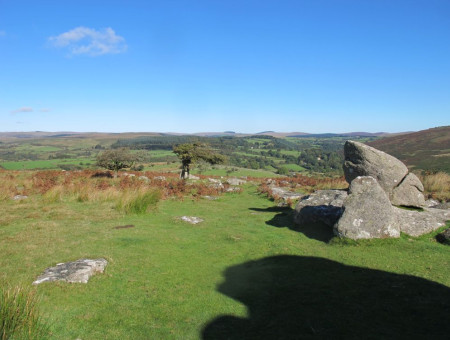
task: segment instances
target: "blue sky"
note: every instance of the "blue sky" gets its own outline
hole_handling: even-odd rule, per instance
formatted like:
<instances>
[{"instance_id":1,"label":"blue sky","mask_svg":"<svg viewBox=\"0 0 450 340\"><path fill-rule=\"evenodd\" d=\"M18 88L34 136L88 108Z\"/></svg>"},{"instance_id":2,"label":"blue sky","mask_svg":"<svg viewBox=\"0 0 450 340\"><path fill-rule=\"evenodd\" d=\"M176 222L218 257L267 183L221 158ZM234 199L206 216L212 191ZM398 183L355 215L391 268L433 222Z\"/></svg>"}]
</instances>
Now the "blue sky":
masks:
<instances>
[{"instance_id":1,"label":"blue sky","mask_svg":"<svg viewBox=\"0 0 450 340\"><path fill-rule=\"evenodd\" d=\"M201 0L45 1L0 0L0 131L82 131L116 132L137 131L179 132L219 131L254 132L269 130L289 132L298 131L315 133L360 131L377 132L415 131L450 124L450 1L382 0L270 0Z\"/></svg>"}]
</instances>

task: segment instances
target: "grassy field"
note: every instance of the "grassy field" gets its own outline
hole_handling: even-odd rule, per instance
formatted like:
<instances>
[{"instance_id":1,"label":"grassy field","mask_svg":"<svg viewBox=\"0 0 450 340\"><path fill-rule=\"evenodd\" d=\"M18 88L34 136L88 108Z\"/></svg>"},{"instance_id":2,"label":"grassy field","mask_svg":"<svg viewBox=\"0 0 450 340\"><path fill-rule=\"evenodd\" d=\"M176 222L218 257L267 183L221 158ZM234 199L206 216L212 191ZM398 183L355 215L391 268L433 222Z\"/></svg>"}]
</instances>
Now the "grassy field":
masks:
<instances>
[{"instance_id":1,"label":"grassy field","mask_svg":"<svg viewBox=\"0 0 450 340\"><path fill-rule=\"evenodd\" d=\"M182 199L169 197L158 204L157 208L143 215L127 215L116 209L113 201L82 199L67 195L55 200L31 190L31 186L46 187L37 179L31 180L28 174L1 172L3 184L15 176L17 183L30 192L30 198L21 201L1 200L0 229L0 281L15 285L28 286L46 268L62 262L85 258L106 258L109 262L105 273L93 277L88 284L45 283L35 287L41 299L39 306L50 327L52 339L215 339L384 338L422 338L447 339L450 327L446 317L450 310L450 253L447 247L434 241L435 233L416 238L403 236L399 239L349 242L333 239L331 230L320 225L299 227L292 223L292 210L278 207L257 191L256 184L247 184L241 193L222 194L218 200L211 201L188 195ZM202 217L204 222L194 226L178 220L183 215ZM110 179L96 179L96 185L106 185ZM122 225L134 225L132 229L114 229Z\"/></svg>"}]
</instances>

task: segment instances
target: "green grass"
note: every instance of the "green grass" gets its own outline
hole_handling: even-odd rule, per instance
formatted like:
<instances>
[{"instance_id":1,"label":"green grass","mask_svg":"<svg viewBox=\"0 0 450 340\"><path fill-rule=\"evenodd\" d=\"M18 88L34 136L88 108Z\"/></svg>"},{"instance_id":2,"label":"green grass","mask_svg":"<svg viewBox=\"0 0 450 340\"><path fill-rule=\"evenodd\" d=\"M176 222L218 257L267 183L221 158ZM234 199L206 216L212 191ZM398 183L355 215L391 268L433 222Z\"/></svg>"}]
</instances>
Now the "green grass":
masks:
<instances>
[{"instance_id":1,"label":"green grass","mask_svg":"<svg viewBox=\"0 0 450 340\"><path fill-rule=\"evenodd\" d=\"M260 178L265 177L277 177L278 175L271 171L267 170L257 170L242 168L233 167L229 167L215 166L215 169L212 169L202 172L202 175L219 176L227 176L242 177L240 176L256 177ZM228 174L228 168L238 169L237 171L233 171ZM191 173L194 174L198 174L198 169L194 168Z\"/></svg>"},{"instance_id":2,"label":"green grass","mask_svg":"<svg viewBox=\"0 0 450 340\"><path fill-rule=\"evenodd\" d=\"M72 165L85 167L85 165L80 165L80 163L90 163L91 165L95 164L95 160L87 158L77 158L73 159L58 159L46 160L24 161L8 161L0 162L0 165L7 170L22 170L45 169L61 169L58 165L63 164L68 165Z\"/></svg>"},{"instance_id":3,"label":"green grass","mask_svg":"<svg viewBox=\"0 0 450 340\"><path fill-rule=\"evenodd\" d=\"M86 284L45 283L36 287L42 298L39 307L50 324L53 337L57 339L197 339L220 339L373 338L426 337L435 339L444 338L450 330L447 320L450 296L450 248L434 241L432 234L419 238L403 237L399 239L356 242L349 244L338 242L327 243L331 236L331 231L319 226L300 228L292 224L292 210L275 208L272 202L257 194L255 186L247 186L242 194L225 194L215 201L186 199L161 201L157 209L143 215L126 215L114 209L114 203L70 202L45 203L39 195L20 202L8 201L1 202L0 229L0 279L15 285L29 285L44 269L57 263L79 259L103 257L110 261L104 274L95 276ZM183 215L202 217L206 221L196 226L178 220ZM134 228L114 229L117 225L134 225Z\"/></svg>"}]
</instances>

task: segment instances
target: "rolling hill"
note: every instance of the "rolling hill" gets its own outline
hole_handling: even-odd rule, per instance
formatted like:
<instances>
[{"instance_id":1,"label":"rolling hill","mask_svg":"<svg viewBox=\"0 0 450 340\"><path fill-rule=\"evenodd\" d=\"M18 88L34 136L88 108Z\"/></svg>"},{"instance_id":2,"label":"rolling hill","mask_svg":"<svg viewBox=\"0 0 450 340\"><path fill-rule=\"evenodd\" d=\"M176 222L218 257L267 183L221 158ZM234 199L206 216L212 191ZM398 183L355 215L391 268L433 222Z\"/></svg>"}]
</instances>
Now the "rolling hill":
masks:
<instances>
[{"instance_id":1,"label":"rolling hill","mask_svg":"<svg viewBox=\"0 0 450 340\"><path fill-rule=\"evenodd\" d=\"M387 137L370 142L367 144L392 155L403 161L409 168L414 169L430 171L442 171L450 173L450 126L445 126L396 136Z\"/></svg>"}]
</instances>

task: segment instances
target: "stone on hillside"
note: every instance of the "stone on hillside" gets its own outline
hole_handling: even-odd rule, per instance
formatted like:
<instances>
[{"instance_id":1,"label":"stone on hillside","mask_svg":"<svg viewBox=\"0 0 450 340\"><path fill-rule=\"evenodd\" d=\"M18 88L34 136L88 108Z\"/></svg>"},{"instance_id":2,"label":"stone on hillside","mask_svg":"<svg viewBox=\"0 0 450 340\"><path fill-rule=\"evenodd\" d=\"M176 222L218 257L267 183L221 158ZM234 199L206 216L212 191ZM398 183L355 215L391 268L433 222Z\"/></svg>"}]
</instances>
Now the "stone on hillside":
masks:
<instances>
[{"instance_id":1,"label":"stone on hillside","mask_svg":"<svg viewBox=\"0 0 450 340\"><path fill-rule=\"evenodd\" d=\"M407 167L399 160L394 157L367 145L357 142L351 141L347 141L344 146L345 161L344 162L344 172L346 180L350 184L353 180L359 176L370 176L376 179L380 186L390 195L395 187L397 187L408 173Z\"/></svg>"},{"instance_id":2,"label":"stone on hillside","mask_svg":"<svg viewBox=\"0 0 450 340\"><path fill-rule=\"evenodd\" d=\"M444 244L450 245L450 228L441 233L436 236L436 240L441 243Z\"/></svg>"},{"instance_id":3,"label":"stone on hillside","mask_svg":"<svg viewBox=\"0 0 450 340\"><path fill-rule=\"evenodd\" d=\"M13 197L12 200L16 201L20 201L23 200L28 199L28 196L24 195L17 195Z\"/></svg>"},{"instance_id":4,"label":"stone on hillside","mask_svg":"<svg viewBox=\"0 0 450 340\"><path fill-rule=\"evenodd\" d=\"M89 259L81 259L73 262L61 263L58 264L54 267L47 268L42 275L41 275L32 283L35 285L45 282L58 281L64 281L74 283L87 283L90 277L96 273L103 273L103 272L108 262L104 259L100 258L95 260Z\"/></svg>"},{"instance_id":5,"label":"stone on hillside","mask_svg":"<svg viewBox=\"0 0 450 340\"><path fill-rule=\"evenodd\" d=\"M437 206L441 203L440 202L433 199L429 199L425 201L425 206L430 208L431 207L435 208Z\"/></svg>"},{"instance_id":6,"label":"stone on hillside","mask_svg":"<svg viewBox=\"0 0 450 340\"><path fill-rule=\"evenodd\" d=\"M149 182L150 180L148 177L144 176L139 176L138 179L146 182Z\"/></svg>"},{"instance_id":7,"label":"stone on hillside","mask_svg":"<svg viewBox=\"0 0 450 340\"><path fill-rule=\"evenodd\" d=\"M343 205L344 211L341 217L334 226L334 231L338 236L353 239L386 238L391 237L400 237L400 232L399 227L395 222L395 218L392 206L386 193L374 178L370 176L361 176L354 179L351 183L349 190L349 194Z\"/></svg>"},{"instance_id":8,"label":"stone on hillside","mask_svg":"<svg viewBox=\"0 0 450 340\"><path fill-rule=\"evenodd\" d=\"M394 205L421 207L425 205L423 193L424 188L419 179L413 174L408 172L407 167L398 159L381 151L361 143L351 141L347 141L344 146L345 161L344 162L344 171L347 182L351 183L353 179L359 176L370 176L375 178L386 193L391 201Z\"/></svg>"},{"instance_id":9,"label":"stone on hillside","mask_svg":"<svg viewBox=\"0 0 450 340\"><path fill-rule=\"evenodd\" d=\"M192 216L182 216L180 219L185 222L192 224L197 224L203 222L204 220L198 217Z\"/></svg>"},{"instance_id":10,"label":"stone on hillside","mask_svg":"<svg viewBox=\"0 0 450 340\"><path fill-rule=\"evenodd\" d=\"M426 206L425 201L423 193L424 188L421 182L417 176L412 173L408 173L399 186L394 188L391 197L391 203L394 205L402 206L421 207Z\"/></svg>"},{"instance_id":11,"label":"stone on hillside","mask_svg":"<svg viewBox=\"0 0 450 340\"><path fill-rule=\"evenodd\" d=\"M200 177L190 174L189 173L188 179L193 180L199 180L200 178Z\"/></svg>"},{"instance_id":12,"label":"stone on hillside","mask_svg":"<svg viewBox=\"0 0 450 340\"><path fill-rule=\"evenodd\" d=\"M235 178L229 178L228 180L227 178L227 183L231 185L238 186L242 184L246 183L246 180Z\"/></svg>"},{"instance_id":13,"label":"stone on hillside","mask_svg":"<svg viewBox=\"0 0 450 340\"><path fill-rule=\"evenodd\" d=\"M311 194L302 197L295 207L294 216L294 222L301 225L305 224L321 222L331 227L338 221L342 214L343 210L342 206L347 196L347 192L343 190L319 190Z\"/></svg>"},{"instance_id":14,"label":"stone on hillside","mask_svg":"<svg viewBox=\"0 0 450 340\"><path fill-rule=\"evenodd\" d=\"M424 208L423 211L411 210L402 209L402 208L393 207L395 223L402 232L415 237L431 232L445 225L446 220L450 220L450 210L444 210L432 208Z\"/></svg>"},{"instance_id":15,"label":"stone on hillside","mask_svg":"<svg viewBox=\"0 0 450 340\"><path fill-rule=\"evenodd\" d=\"M157 176L153 178L155 179L153 180L162 181L166 181L166 177L164 176Z\"/></svg>"},{"instance_id":16,"label":"stone on hillside","mask_svg":"<svg viewBox=\"0 0 450 340\"><path fill-rule=\"evenodd\" d=\"M438 203L437 205L433 206L433 208L438 209L450 209L450 202L447 202L443 203Z\"/></svg>"},{"instance_id":17,"label":"stone on hillside","mask_svg":"<svg viewBox=\"0 0 450 340\"><path fill-rule=\"evenodd\" d=\"M212 178L208 178L208 181L211 183L218 184L220 183L221 185L221 181L217 179Z\"/></svg>"}]
</instances>

